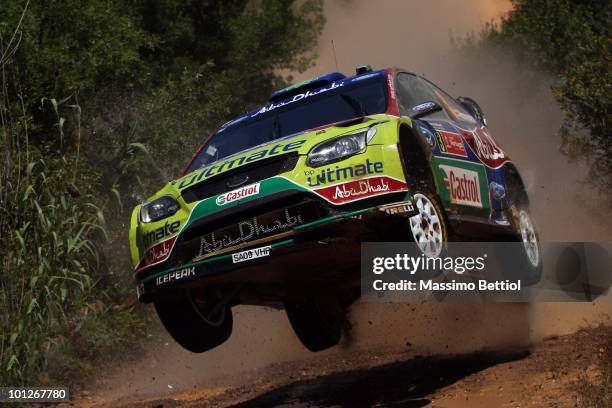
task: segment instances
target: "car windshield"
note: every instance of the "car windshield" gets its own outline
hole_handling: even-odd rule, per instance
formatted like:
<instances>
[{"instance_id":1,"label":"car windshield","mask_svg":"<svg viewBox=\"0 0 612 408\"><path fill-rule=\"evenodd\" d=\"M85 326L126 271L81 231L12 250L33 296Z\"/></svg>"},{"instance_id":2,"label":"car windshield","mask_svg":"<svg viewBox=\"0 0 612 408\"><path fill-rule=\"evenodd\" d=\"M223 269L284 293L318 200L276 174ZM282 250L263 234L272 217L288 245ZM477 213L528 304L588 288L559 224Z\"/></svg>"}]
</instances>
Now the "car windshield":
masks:
<instances>
[{"instance_id":1,"label":"car windshield","mask_svg":"<svg viewBox=\"0 0 612 408\"><path fill-rule=\"evenodd\" d=\"M229 126L213 135L190 165L186 172L191 172L221 159L279 138L317 127L361 116L386 112L387 106L387 87L383 77L346 84L284 105L275 104L269 105L253 118L244 119L237 123Z\"/></svg>"}]
</instances>

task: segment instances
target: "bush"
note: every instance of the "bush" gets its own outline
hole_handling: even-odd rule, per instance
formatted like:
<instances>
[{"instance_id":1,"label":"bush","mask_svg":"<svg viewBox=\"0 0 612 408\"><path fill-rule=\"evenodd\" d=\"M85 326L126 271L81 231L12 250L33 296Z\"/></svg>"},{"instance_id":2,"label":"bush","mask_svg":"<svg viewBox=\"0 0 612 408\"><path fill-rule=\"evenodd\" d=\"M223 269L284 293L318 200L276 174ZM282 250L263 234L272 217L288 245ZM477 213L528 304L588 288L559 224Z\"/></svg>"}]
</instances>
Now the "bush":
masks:
<instances>
[{"instance_id":1,"label":"bush","mask_svg":"<svg viewBox=\"0 0 612 408\"><path fill-rule=\"evenodd\" d=\"M612 2L605 0L513 0L514 8L502 21L500 25L488 25L477 42L470 45L485 48L501 48L529 66L547 70L555 75L557 79L552 91L566 115L566 120L560 131L563 142L563 150L570 158L586 158L591 166L591 180L603 193L612 194L612 181L608 175L612 172L612 99L612 23Z\"/></svg>"}]
</instances>

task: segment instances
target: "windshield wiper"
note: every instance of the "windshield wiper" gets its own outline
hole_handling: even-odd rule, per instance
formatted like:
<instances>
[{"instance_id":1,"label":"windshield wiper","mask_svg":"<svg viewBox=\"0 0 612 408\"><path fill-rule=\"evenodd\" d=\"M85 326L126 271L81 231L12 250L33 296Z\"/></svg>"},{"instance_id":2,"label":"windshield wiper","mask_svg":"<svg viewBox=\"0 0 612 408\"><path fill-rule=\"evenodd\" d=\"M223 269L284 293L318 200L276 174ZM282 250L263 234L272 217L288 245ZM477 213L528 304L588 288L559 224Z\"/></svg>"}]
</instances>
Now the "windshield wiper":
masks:
<instances>
[{"instance_id":1,"label":"windshield wiper","mask_svg":"<svg viewBox=\"0 0 612 408\"><path fill-rule=\"evenodd\" d=\"M346 94L341 94L342 99L348 103L354 110L357 115L360 116L365 116L368 114L367 113L360 101L359 101L350 95Z\"/></svg>"}]
</instances>

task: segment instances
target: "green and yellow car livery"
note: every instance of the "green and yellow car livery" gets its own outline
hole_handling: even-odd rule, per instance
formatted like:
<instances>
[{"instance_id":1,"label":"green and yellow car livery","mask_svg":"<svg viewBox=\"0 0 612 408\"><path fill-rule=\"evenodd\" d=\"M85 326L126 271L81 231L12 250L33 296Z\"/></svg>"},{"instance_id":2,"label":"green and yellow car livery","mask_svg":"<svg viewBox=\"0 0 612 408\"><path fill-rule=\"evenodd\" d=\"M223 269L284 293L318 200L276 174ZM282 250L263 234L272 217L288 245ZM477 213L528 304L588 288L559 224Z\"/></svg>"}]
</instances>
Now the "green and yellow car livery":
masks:
<instances>
[{"instance_id":1,"label":"green and yellow car livery","mask_svg":"<svg viewBox=\"0 0 612 408\"><path fill-rule=\"evenodd\" d=\"M196 276L196 268L258 245L289 245L287 238L296 232L316 227L375 208L368 199L388 195L393 197L389 202L402 204L405 212L410 199L398 147L398 130L400 126L411 126L410 119L381 114L366 117L349 126L345 123L283 138L213 163L169 183L145 203L134 208L131 220L130 241L132 260L141 292L145 292L143 283L155 281L155 286ZM212 245L178 261L173 255L185 241L186 233L198 222L249 203L289 191L312 196L316 200L325 202L334 211L326 217L295 220L300 214L286 213L284 219L274 221L274 225L284 224L271 234L261 234L263 239L246 240ZM355 136L363 139L364 145L359 151L336 162L322 165L313 162L313 151L324 144ZM169 215L154 221L143 222L142 207L166 199L172 200L175 206ZM250 183L249 172L242 174L241 169L246 168L255 174L270 161L279 162L277 174ZM224 191L234 181L237 185L234 189L210 196L197 190L204 190L207 180L226 179ZM236 180L229 179L224 175L235 175ZM233 218L230 222L241 221Z\"/></svg>"},{"instance_id":2,"label":"green and yellow car livery","mask_svg":"<svg viewBox=\"0 0 612 408\"><path fill-rule=\"evenodd\" d=\"M516 258L527 282L538 281L542 266L537 234L528 212L529 199L517 169L489 132L482 108L471 98L453 98L425 78L409 72L390 68L376 71L362 65L351 78L335 72L274 92L266 105L225 123L200 147L181 178L172 181L132 211L130 245L140 302L153 302L162 323L177 342L192 352L204 352L224 342L232 334L232 307L239 304L283 307L297 336L310 351L319 351L339 343L347 306L359 298L363 285L360 273L363 241L413 241L423 256L438 258L447 248L448 238L523 241L523 250Z\"/></svg>"}]
</instances>

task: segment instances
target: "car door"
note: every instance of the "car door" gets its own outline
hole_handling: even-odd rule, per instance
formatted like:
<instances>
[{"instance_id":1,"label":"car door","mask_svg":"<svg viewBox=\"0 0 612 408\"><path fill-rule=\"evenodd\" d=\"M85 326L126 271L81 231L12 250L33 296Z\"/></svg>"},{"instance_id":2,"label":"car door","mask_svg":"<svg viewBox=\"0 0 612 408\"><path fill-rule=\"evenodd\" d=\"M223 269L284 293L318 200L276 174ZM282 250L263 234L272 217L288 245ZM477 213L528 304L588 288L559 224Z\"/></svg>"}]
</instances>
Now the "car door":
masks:
<instances>
[{"instance_id":1,"label":"car door","mask_svg":"<svg viewBox=\"0 0 612 408\"><path fill-rule=\"evenodd\" d=\"M397 76L398 103L400 114L407 116L410 108L422 103L433 101L439 104L443 109L413 122L426 137L433 154L432 170L442 204L450 213L486 217L490 214L491 202L489 194L487 169L464 139L466 134L472 135L478 127L476 120L452 98L430 82L414 74L400 72Z\"/></svg>"}]
</instances>

